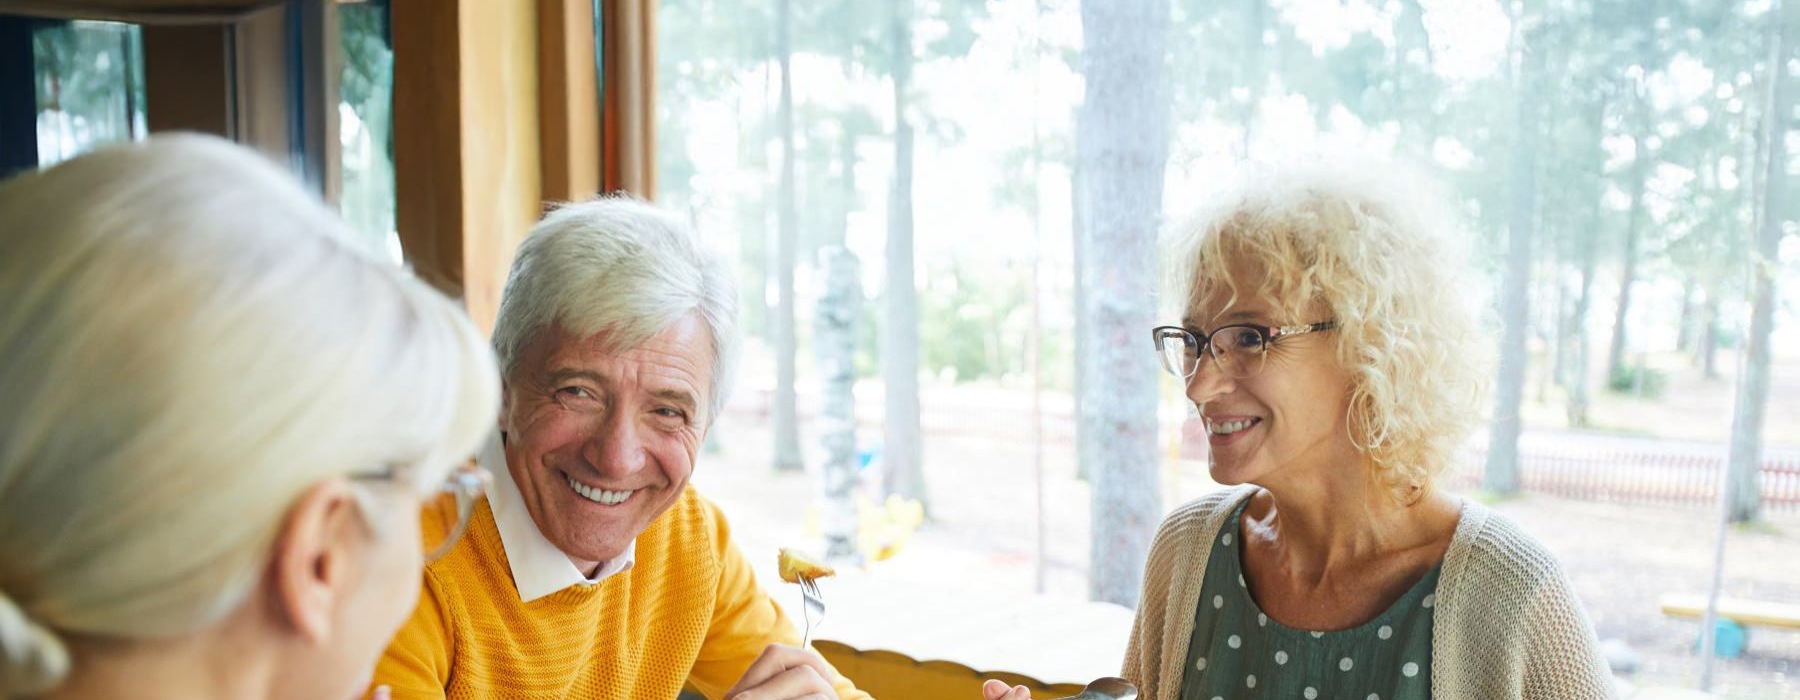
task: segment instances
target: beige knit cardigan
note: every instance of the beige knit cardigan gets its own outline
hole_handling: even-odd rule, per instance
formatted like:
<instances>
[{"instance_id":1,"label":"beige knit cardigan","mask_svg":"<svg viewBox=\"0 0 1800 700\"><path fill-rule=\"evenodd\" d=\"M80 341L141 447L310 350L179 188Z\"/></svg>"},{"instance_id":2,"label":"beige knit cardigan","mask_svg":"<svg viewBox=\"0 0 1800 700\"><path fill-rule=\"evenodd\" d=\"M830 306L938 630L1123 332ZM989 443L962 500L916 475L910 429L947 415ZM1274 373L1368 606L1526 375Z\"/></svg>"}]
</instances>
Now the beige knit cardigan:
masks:
<instances>
[{"instance_id":1,"label":"beige knit cardigan","mask_svg":"<svg viewBox=\"0 0 1800 700\"><path fill-rule=\"evenodd\" d=\"M1432 649L1432 695L1440 699L1580 699L1613 697L1613 683L1590 624L1566 577L1550 553L1512 523L1478 503L1464 498L1460 520L1445 556L1436 591ZM1122 675L1139 687L1145 700L1179 700L1199 596L1213 538L1238 504L1256 492L1254 485L1218 491L1180 507L1165 520L1155 538L1146 568L1144 590L1128 646Z\"/></svg>"}]
</instances>

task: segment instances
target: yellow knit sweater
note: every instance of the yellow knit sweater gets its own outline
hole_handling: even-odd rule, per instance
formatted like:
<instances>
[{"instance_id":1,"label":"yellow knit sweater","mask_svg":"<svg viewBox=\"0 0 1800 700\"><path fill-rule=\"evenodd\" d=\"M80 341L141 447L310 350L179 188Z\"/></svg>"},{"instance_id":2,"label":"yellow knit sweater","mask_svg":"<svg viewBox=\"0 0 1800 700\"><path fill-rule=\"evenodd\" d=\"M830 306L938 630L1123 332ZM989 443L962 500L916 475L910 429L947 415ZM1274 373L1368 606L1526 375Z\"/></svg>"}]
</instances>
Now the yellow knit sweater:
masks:
<instances>
[{"instance_id":1,"label":"yellow knit sweater","mask_svg":"<svg viewBox=\"0 0 1800 700\"><path fill-rule=\"evenodd\" d=\"M419 605L378 664L374 682L390 686L395 699L674 699L685 683L715 700L730 688L769 643L798 644L798 635L787 616L757 584L749 564L729 539L729 526L717 507L690 489L637 538L634 567L591 586L575 586L526 604L519 599L491 509L485 501L478 504L464 538L450 554L426 567ZM446 501L426 511L424 526L429 537L455 518ZM844 699L869 697L834 672L836 690Z\"/></svg>"}]
</instances>

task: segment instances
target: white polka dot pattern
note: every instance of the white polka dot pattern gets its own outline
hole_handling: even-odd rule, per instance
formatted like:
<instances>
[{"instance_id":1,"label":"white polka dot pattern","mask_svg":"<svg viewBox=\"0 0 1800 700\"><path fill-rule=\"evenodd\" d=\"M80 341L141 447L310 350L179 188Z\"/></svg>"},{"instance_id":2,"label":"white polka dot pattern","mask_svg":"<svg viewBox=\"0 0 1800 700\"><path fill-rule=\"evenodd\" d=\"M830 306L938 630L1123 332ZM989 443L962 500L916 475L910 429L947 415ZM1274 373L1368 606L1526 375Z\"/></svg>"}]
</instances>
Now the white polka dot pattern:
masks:
<instances>
[{"instance_id":1,"label":"white polka dot pattern","mask_svg":"<svg viewBox=\"0 0 1800 700\"><path fill-rule=\"evenodd\" d=\"M1430 658L1449 662L1442 668L1416 656L1417 676L1404 677L1404 666L1387 682L1399 684L1409 677L1412 688L1426 688L1433 697L1497 697L1513 694L1552 697L1606 697L1613 692L1611 679L1581 604L1560 565L1539 542L1481 503L1464 499L1461 520L1442 566L1443 575L1430 602L1435 622ZM1217 491L1177 509L1165 520L1144 570L1146 596L1138 607L1138 618L1122 675L1137 681L1146 698L1167 698L1187 671L1187 639L1171 645L1179 637L1170 626L1197 617L1196 604L1204 605L1201 582L1213 547L1224 543L1222 526L1255 489L1242 487ZM1409 639L1407 628L1397 624L1389 645ZM1379 662L1358 658L1359 674L1380 666ZM1287 692L1265 677L1265 692ZM1383 688L1379 696L1394 699L1394 692ZM1296 655L1286 667L1295 668L1301 656Z\"/></svg>"}]
</instances>

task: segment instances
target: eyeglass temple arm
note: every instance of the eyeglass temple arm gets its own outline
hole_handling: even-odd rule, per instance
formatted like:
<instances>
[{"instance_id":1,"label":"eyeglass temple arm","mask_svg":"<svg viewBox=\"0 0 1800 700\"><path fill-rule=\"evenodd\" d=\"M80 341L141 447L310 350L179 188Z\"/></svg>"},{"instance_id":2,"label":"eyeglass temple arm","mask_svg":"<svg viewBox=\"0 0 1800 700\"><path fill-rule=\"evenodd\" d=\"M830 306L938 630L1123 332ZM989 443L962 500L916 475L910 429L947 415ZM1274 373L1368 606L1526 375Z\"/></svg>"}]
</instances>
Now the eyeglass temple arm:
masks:
<instances>
[{"instance_id":1,"label":"eyeglass temple arm","mask_svg":"<svg viewBox=\"0 0 1800 700\"><path fill-rule=\"evenodd\" d=\"M1269 334L1271 338L1283 336L1328 330L1336 327L1336 321L1324 321L1316 323L1296 326L1282 326L1271 328Z\"/></svg>"}]
</instances>

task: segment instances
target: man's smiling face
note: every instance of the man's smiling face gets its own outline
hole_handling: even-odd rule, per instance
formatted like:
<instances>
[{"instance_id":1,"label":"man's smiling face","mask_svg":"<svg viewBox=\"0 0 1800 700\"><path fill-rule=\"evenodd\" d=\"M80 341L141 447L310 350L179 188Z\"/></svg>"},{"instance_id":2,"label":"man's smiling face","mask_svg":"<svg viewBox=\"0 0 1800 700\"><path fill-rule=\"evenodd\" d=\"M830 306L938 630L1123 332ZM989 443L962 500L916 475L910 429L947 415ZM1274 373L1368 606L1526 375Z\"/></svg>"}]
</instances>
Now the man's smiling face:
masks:
<instances>
[{"instance_id":1,"label":"man's smiling face","mask_svg":"<svg viewBox=\"0 0 1800 700\"><path fill-rule=\"evenodd\" d=\"M705 324L690 314L634 348L609 354L605 332L578 338L552 326L527 345L506 382L500 422L508 468L538 529L585 574L617 556L679 497L689 480L711 416L703 414L709 405L714 350Z\"/></svg>"}]
</instances>

